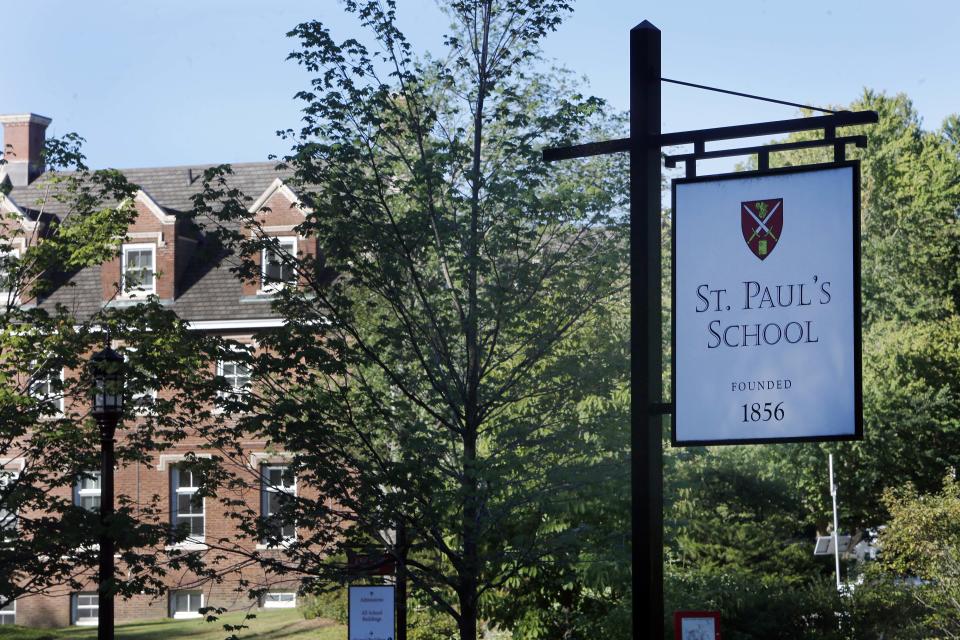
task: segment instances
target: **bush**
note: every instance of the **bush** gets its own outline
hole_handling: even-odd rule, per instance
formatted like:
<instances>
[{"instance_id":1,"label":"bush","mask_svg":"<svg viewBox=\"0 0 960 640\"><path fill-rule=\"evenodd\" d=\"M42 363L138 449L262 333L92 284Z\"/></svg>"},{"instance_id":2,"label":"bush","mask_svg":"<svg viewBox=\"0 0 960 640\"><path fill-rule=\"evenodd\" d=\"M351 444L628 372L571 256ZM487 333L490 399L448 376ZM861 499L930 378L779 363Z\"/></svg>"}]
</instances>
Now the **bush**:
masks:
<instances>
[{"instance_id":1,"label":"bush","mask_svg":"<svg viewBox=\"0 0 960 640\"><path fill-rule=\"evenodd\" d=\"M929 638L917 621L922 619L922 611L910 588L899 585L889 578L872 577L842 596L837 593L833 579L819 576L800 586L789 586L771 577L761 577L742 571L677 573L668 569L665 579L666 600L668 616L666 638L673 638L672 612L676 610L716 610L721 612L721 629L724 640L914 640Z\"/></svg>"},{"instance_id":2,"label":"bush","mask_svg":"<svg viewBox=\"0 0 960 640\"><path fill-rule=\"evenodd\" d=\"M441 614L411 598L408 603L408 640L456 640L460 635L455 621L448 615Z\"/></svg>"},{"instance_id":3,"label":"bush","mask_svg":"<svg viewBox=\"0 0 960 640\"><path fill-rule=\"evenodd\" d=\"M308 594L303 597L299 608L305 619L309 620L317 618L331 619L343 624L347 624L348 612L348 590L346 586L338 586L331 590L320 593Z\"/></svg>"}]
</instances>

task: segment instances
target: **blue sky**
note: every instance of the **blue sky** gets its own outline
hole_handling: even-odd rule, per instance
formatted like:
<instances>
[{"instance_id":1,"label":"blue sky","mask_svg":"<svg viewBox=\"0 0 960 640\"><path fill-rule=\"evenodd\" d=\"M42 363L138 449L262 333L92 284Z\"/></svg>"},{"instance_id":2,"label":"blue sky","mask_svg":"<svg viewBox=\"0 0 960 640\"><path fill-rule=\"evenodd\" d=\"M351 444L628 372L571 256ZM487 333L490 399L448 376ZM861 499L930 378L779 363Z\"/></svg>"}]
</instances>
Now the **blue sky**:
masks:
<instances>
[{"instance_id":1,"label":"blue sky","mask_svg":"<svg viewBox=\"0 0 960 640\"><path fill-rule=\"evenodd\" d=\"M359 35L337 0L276 0L272 3L252 0L77 1L37 0L3 8L5 61L0 72L0 114L35 112L53 118L53 135L75 131L87 138L86 150L91 166L135 167L262 160L287 150L274 131L298 125L298 105L291 96L308 83L306 74L284 57L297 45L284 34L299 21L314 18L328 22L337 36ZM625 110L628 99L628 29L646 18L663 30L664 76L816 105L847 103L866 87L910 95L929 129L937 127L946 115L960 111L960 5L956 0L872 1L844 0L795 2L751 0L646 2L622 0L579 0L571 18L545 42L545 54L589 80L591 92ZM663 126L666 131L793 117L794 109L668 85L663 89ZM400 22L417 48L439 50L446 21L432 0L399 0Z\"/></svg>"}]
</instances>

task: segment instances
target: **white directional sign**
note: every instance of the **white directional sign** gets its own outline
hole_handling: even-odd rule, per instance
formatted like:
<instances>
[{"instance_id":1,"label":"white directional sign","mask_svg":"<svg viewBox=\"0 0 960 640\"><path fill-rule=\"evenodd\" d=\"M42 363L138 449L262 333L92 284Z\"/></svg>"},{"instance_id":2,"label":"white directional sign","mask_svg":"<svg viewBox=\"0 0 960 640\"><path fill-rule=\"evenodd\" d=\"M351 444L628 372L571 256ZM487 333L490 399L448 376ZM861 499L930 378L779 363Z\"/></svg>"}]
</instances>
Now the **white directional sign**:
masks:
<instances>
[{"instance_id":1,"label":"white directional sign","mask_svg":"<svg viewBox=\"0 0 960 640\"><path fill-rule=\"evenodd\" d=\"M394 612L394 586L349 586L348 640L393 640L395 633Z\"/></svg>"},{"instance_id":2,"label":"white directional sign","mask_svg":"<svg viewBox=\"0 0 960 640\"><path fill-rule=\"evenodd\" d=\"M674 180L674 248L673 335L674 444L681 445L849 439L861 436L859 257L859 164L850 163Z\"/></svg>"}]
</instances>

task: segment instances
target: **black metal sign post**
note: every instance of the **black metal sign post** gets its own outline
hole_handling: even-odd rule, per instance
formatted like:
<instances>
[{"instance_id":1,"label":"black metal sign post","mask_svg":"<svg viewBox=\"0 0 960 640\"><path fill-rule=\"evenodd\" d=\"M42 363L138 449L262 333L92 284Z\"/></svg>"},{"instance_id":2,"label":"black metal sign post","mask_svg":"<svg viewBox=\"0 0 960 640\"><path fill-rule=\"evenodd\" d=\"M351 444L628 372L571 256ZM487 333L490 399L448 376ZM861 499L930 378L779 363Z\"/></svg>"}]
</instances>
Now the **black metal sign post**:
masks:
<instances>
[{"instance_id":1,"label":"black metal sign post","mask_svg":"<svg viewBox=\"0 0 960 640\"><path fill-rule=\"evenodd\" d=\"M631 486L633 638L658 638L663 636L662 445L662 416L667 408L661 403L662 371L660 180L661 52L660 31L647 20L630 30L630 138L544 151L544 160L550 161L629 151L631 216L630 246L631 302Z\"/></svg>"},{"instance_id":2,"label":"black metal sign post","mask_svg":"<svg viewBox=\"0 0 960 640\"><path fill-rule=\"evenodd\" d=\"M877 112L836 112L818 108L829 115L663 134L660 129L661 103L660 82L665 81L798 107L803 105L661 78L661 31L646 20L630 30L630 138L543 150L545 162L622 152L630 152L631 241L631 445L633 626L632 635L635 639L664 637L663 557L663 490L662 459L663 415L672 413L672 404L661 402L662 376L661 221L661 149L666 146L693 145L693 152L666 157L667 167L683 161L688 179L696 176L697 159L755 154L759 171L768 170L770 152L813 147L834 147L835 163L844 161L846 145L866 146L866 136L836 137L837 127L878 122ZM705 151L706 142L822 129L823 139L710 151Z\"/></svg>"},{"instance_id":3,"label":"black metal sign post","mask_svg":"<svg viewBox=\"0 0 960 640\"><path fill-rule=\"evenodd\" d=\"M633 637L663 638L663 602L662 443L661 391L662 387L661 266L660 164L661 76L661 32L650 23L645 21L630 31L630 196L631 219L630 242L631 302L631 459L633 587L632 591Z\"/></svg>"}]
</instances>

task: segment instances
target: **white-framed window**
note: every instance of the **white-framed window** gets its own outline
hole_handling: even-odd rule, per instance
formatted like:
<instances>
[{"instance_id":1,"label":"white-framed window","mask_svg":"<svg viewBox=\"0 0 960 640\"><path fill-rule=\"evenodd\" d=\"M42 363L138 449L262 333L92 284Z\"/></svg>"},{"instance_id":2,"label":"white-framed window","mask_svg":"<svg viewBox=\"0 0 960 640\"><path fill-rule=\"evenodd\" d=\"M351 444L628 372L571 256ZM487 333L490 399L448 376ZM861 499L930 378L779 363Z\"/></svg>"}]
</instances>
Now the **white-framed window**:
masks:
<instances>
[{"instance_id":1,"label":"white-framed window","mask_svg":"<svg viewBox=\"0 0 960 640\"><path fill-rule=\"evenodd\" d=\"M81 474L76 484L74 492L74 501L75 505L92 512L99 512L101 501L101 471L86 471Z\"/></svg>"},{"instance_id":2,"label":"white-framed window","mask_svg":"<svg viewBox=\"0 0 960 640\"><path fill-rule=\"evenodd\" d=\"M170 592L170 616L174 618L197 618L201 617L200 609L204 606L204 597L202 591L184 590L179 590Z\"/></svg>"},{"instance_id":3,"label":"white-framed window","mask_svg":"<svg viewBox=\"0 0 960 640\"><path fill-rule=\"evenodd\" d=\"M10 489L19 476L18 472L7 469L0 469L0 541L11 539L15 535L17 526L17 515L16 510L10 508L9 495Z\"/></svg>"},{"instance_id":4,"label":"white-framed window","mask_svg":"<svg viewBox=\"0 0 960 640\"><path fill-rule=\"evenodd\" d=\"M0 625L11 625L16 624L16 601L14 600L7 602L0 601Z\"/></svg>"},{"instance_id":5,"label":"white-framed window","mask_svg":"<svg viewBox=\"0 0 960 640\"><path fill-rule=\"evenodd\" d=\"M204 499L198 495L199 489L199 478L197 473L186 466L177 465L171 467L170 473L171 483L171 523L176 530L185 530L188 536L184 543L204 543L205 520Z\"/></svg>"},{"instance_id":6,"label":"white-framed window","mask_svg":"<svg viewBox=\"0 0 960 640\"><path fill-rule=\"evenodd\" d=\"M132 392L130 401L137 413L147 413L154 405L157 397L157 393L156 389L150 386L141 385L139 389ZM135 353L138 349L131 347L126 347L124 357L126 362L130 362L130 352ZM147 372L138 367L135 372L144 378L148 377Z\"/></svg>"},{"instance_id":7,"label":"white-framed window","mask_svg":"<svg viewBox=\"0 0 960 640\"><path fill-rule=\"evenodd\" d=\"M243 362L227 360L222 360L217 362L217 375L225 379L228 389L221 395L228 396L238 396L243 394L250 386L251 374L249 366Z\"/></svg>"},{"instance_id":8,"label":"white-framed window","mask_svg":"<svg viewBox=\"0 0 960 640\"><path fill-rule=\"evenodd\" d=\"M267 528L270 533L270 540L264 540L265 544L279 537L283 541L292 541L296 536L295 523L281 520L279 514L284 503L296 495L296 483L292 471L288 465L276 464L266 464L261 467L261 512Z\"/></svg>"},{"instance_id":9,"label":"white-framed window","mask_svg":"<svg viewBox=\"0 0 960 640\"><path fill-rule=\"evenodd\" d=\"M261 290L266 291L275 290L295 281L297 275L289 258L297 256L297 237L278 237L273 239L277 242L277 247L263 247L261 254Z\"/></svg>"},{"instance_id":10,"label":"white-framed window","mask_svg":"<svg viewBox=\"0 0 960 640\"><path fill-rule=\"evenodd\" d=\"M264 595L263 604L263 608L292 608L296 607L296 592L269 592Z\"/></svg>"},{"instance_id":11,"label":"white-framed window","mask_svg":"<svg viewBox=\"0 0 960 640\"><path fill-rule=\"evenodd\" d=\"M29 393L34 397L46 403L58 414L62 414L64 407L64 400L62 391L64 375L62 367L58 372L39 372L29 385ZM35 363L31 368L37 367Z\"/></svg>"},{"instance_id":12,"label":"white-framed window","mask_svg":"<svg viewBox=\"0 0 960 640\"><path fill-rule=\"evenodd\" d=\"M97 592L80 592L72 595L72 622L76 625L98 625L99 597Z\"/></svg>"},{"instance_id":13,"label":"white-framed window","mask_svg":"<svg viewBox=\"0 0 960 640\"><path fill-rule=\"evenodd\" d=\"M15 297L12 301L8 300L10 293L16 289L11 280L12 276L11 263L20 257L20 251L16 249L0 247L0 304L7 304L8 302L19 303L19 296Z\"/></svg>"},{"instance_id":14,"label":"white-framed window","mask_svg":"<svg viewBox=\"0 0 960 640\"><path fill-rule=\"evenodd\" d=\"M131 398L131 403L137 413L148 413L152 407L153 409L157 395L156 389L148 388L132 393Z\"/></svg>"},{"instance_id":15,"label":"white-framed window","mask_svg":"<svg viewBox=\"0 0 960 640\"><path fill-rule=\"evenodd\" d=\"M155 282L156 258L156 244L124 244L122 250L121 278L123 294L127 295L139 293L144 294L152 294L156 292Z\"/></svg>"}]
</instances>

